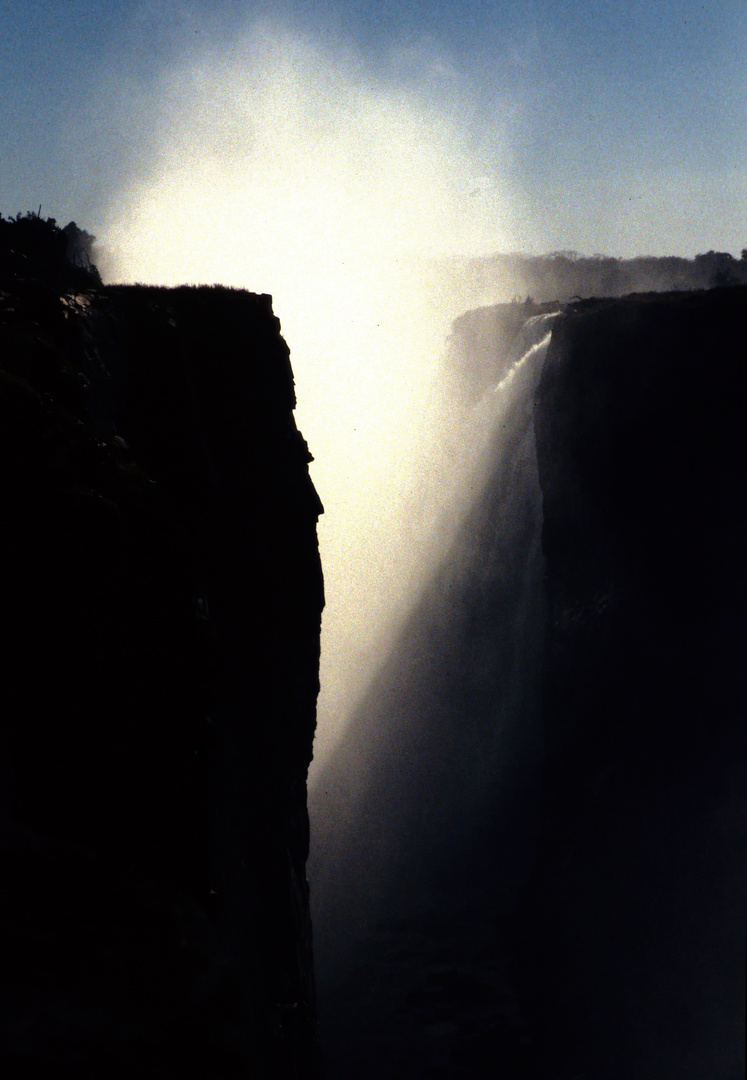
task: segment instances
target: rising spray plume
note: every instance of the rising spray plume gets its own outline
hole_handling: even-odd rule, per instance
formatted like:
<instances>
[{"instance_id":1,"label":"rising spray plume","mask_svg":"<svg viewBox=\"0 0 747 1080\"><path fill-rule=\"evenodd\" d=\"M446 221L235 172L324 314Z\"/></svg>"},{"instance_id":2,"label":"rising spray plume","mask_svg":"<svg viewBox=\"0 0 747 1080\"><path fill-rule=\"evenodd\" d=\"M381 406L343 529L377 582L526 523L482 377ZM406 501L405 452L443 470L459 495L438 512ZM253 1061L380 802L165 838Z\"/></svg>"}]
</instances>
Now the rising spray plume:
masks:
<instances>
[{"instance_id":1,"label":"rising spray plume","mask_svg":"<svg viewBox=\"0 0 747 1080\"><path fill-rule=\"evenodd\" d=\"M453 420L452 385L439 366L451 320L472 303L502 298L470 296L457 269L458 258L511 246L516 208L508 194L506 151L493 144L489 166L470 135L465 84L434 54L394 57L387 75L371 72L352 49L328 47L287 29L254 25L229 45L212 46L173 65L152 88L135 94L149 153L132 165L108 209L101 262L107 279L158 283L215 282L270 293L291 351L298 395L297 421L315 457L312 474L326 510L319 527L327 600L323 624L319 720L311 782L324 765L429 572L443 554L469 495L462 489L473 471Z\"/></svg>"}]
</instances>

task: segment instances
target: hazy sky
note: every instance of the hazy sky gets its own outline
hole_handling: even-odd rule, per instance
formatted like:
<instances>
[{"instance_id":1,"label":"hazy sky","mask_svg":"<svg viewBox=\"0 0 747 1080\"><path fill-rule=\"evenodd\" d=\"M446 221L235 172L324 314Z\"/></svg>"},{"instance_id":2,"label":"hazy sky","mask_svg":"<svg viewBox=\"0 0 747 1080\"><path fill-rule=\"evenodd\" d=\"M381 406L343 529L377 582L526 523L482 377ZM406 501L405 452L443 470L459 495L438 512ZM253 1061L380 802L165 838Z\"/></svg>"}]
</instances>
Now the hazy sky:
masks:
<instances>
[{"instance_id":1,"label":"hazy sky","mask_svg":"<svg viewBox=\"0 0 747 1080\"><path fill-rule=\"evenodd\" d=\"M164 102L174 103L172 72L211 61L213 73L227 55L237 64L236 43L258 24L271 34L278 28L320 51L318 81L334 98L336 57L344 63L346 85L388 87L438 108L469 144L472 167L463 180L476 207L487 218L484 196L500 188L506 220L496 225L493 244L487 220L467 246L482 248L575 249L585 252L690 254L713 247L737 253L747 242L747 6L743 0L680 1L662 0L434 0L412 4L404 0L299 0L283 4L216 0L180 4L167 0L0 0L2 154L0 158L0 211L6 214L37 207L61 220L74 219L99 235L106 233L112 203L159 151L170 130ZM201 151L182 137L181 153Z\"/></svg>"}]
</instances>

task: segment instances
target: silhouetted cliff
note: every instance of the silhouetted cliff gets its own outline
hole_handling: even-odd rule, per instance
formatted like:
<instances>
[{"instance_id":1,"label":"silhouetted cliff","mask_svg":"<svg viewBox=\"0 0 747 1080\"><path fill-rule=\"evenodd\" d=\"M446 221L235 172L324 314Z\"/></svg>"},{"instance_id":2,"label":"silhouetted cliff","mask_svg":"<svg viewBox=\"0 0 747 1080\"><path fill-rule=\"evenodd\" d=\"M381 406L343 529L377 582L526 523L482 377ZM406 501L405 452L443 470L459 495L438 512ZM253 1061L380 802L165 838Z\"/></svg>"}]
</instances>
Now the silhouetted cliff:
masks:
<instances>
[{"instance_id":1,"label":"silhouetted cliff","mask_svg":"<svg viewBox=\"0 0 747 1080\"><path fill-rule=\"evenodd\" d=\"M4 1076L204 1078L301 1078L317 1074L306 862L308 843L305 782L314 731L322 586L315 529L321 507L308 475L309 452L292 419L294 396L289 354L268 297L221 289L116 287L72 293L15 275L0 291L0 434L2 460L0 749L2 872L0 1067Z\"/></svg>"},{"instance_id":2,"label":"silhouetted cliff","mask_svg":"<svg viewBox=\"0 0 747 1080\"><path fill-rule=\"evenodd\" d=\"M537 396L535 426L544 510L543 536L548 612L543 708L547 747L542 834L533 877L518 910L522 929L516 963L545 1077L622 1080L633 1075L666 1078L736 1077L743 1074L747 806L745 713L747 494L745 425L747 288L579 303L566 310L554 331Z\"/></svg>"}]
</instances>

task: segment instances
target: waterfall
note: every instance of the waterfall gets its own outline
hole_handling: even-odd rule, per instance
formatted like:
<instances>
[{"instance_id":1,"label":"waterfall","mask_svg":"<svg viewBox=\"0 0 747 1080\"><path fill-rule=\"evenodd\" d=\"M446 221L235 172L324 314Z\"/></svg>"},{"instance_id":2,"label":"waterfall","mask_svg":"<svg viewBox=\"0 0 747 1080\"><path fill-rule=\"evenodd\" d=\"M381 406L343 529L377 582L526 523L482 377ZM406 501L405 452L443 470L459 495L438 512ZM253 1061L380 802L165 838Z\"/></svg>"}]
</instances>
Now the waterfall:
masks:
<instances>
[{"instance_id":1,"label":"waterfall","mask_svg":"<svg viewBox=\"0 0 747 1080\"><path fill-rule=\"evenodd\" d=\"M483 1001L481 1028L512 1023L497 921L508 913L530 864L537 822L541 741L538 706L544 620L541 542L542 518L532 419L534 393L551 333L551 313L529 319L515 341L504 376L473 405L459 405L458 442L462 455L440 516L442 531L453 522L448 545L351 719L345 738L311 790L312 856L309 863L322 1031L327 1031L330 1077L423 1075L445 1052L435 1019L448 1006L449 1024L459 1026L466 998Z\"/></svg>"}]
</instances>

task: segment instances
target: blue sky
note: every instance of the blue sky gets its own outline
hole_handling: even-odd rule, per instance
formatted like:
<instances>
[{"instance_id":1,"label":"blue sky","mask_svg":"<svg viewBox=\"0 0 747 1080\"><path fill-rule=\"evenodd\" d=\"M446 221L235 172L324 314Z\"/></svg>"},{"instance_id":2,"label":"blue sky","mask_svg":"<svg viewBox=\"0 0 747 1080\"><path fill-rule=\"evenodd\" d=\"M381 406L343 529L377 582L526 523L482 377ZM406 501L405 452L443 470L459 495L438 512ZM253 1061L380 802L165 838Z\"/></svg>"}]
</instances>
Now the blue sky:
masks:
<instances>
[{"instance_id":1,"label":"blue sky","mask_svg":"<svg viewBox=\"0 0 747 1080\"><path fill-rule=\"evenodd\" d=\"M535 250L565 248L621 254L672 252L687 254L712 247L738 252L747 242L747 6L740 0L713 2L530 0L438 0L428 3L304 0L284 5L212 0L210 4L95 0L2 0L0 7L0 120L5 150L0 163L0 210L6 214L41 205L45 213L105 232L117 190L154 150L147 101L156 101L170 70L188 62L190 56L229 49L238 34L256 19L277 23L324 43L328 65L339 50L358 58L360 78L392 79L440 105L462 125L490 175L492 145L500 128L502 183L510 184L522 220L509 242ZM496 249L507 238L496 234Z\"/></svg>"}]
</instances>

